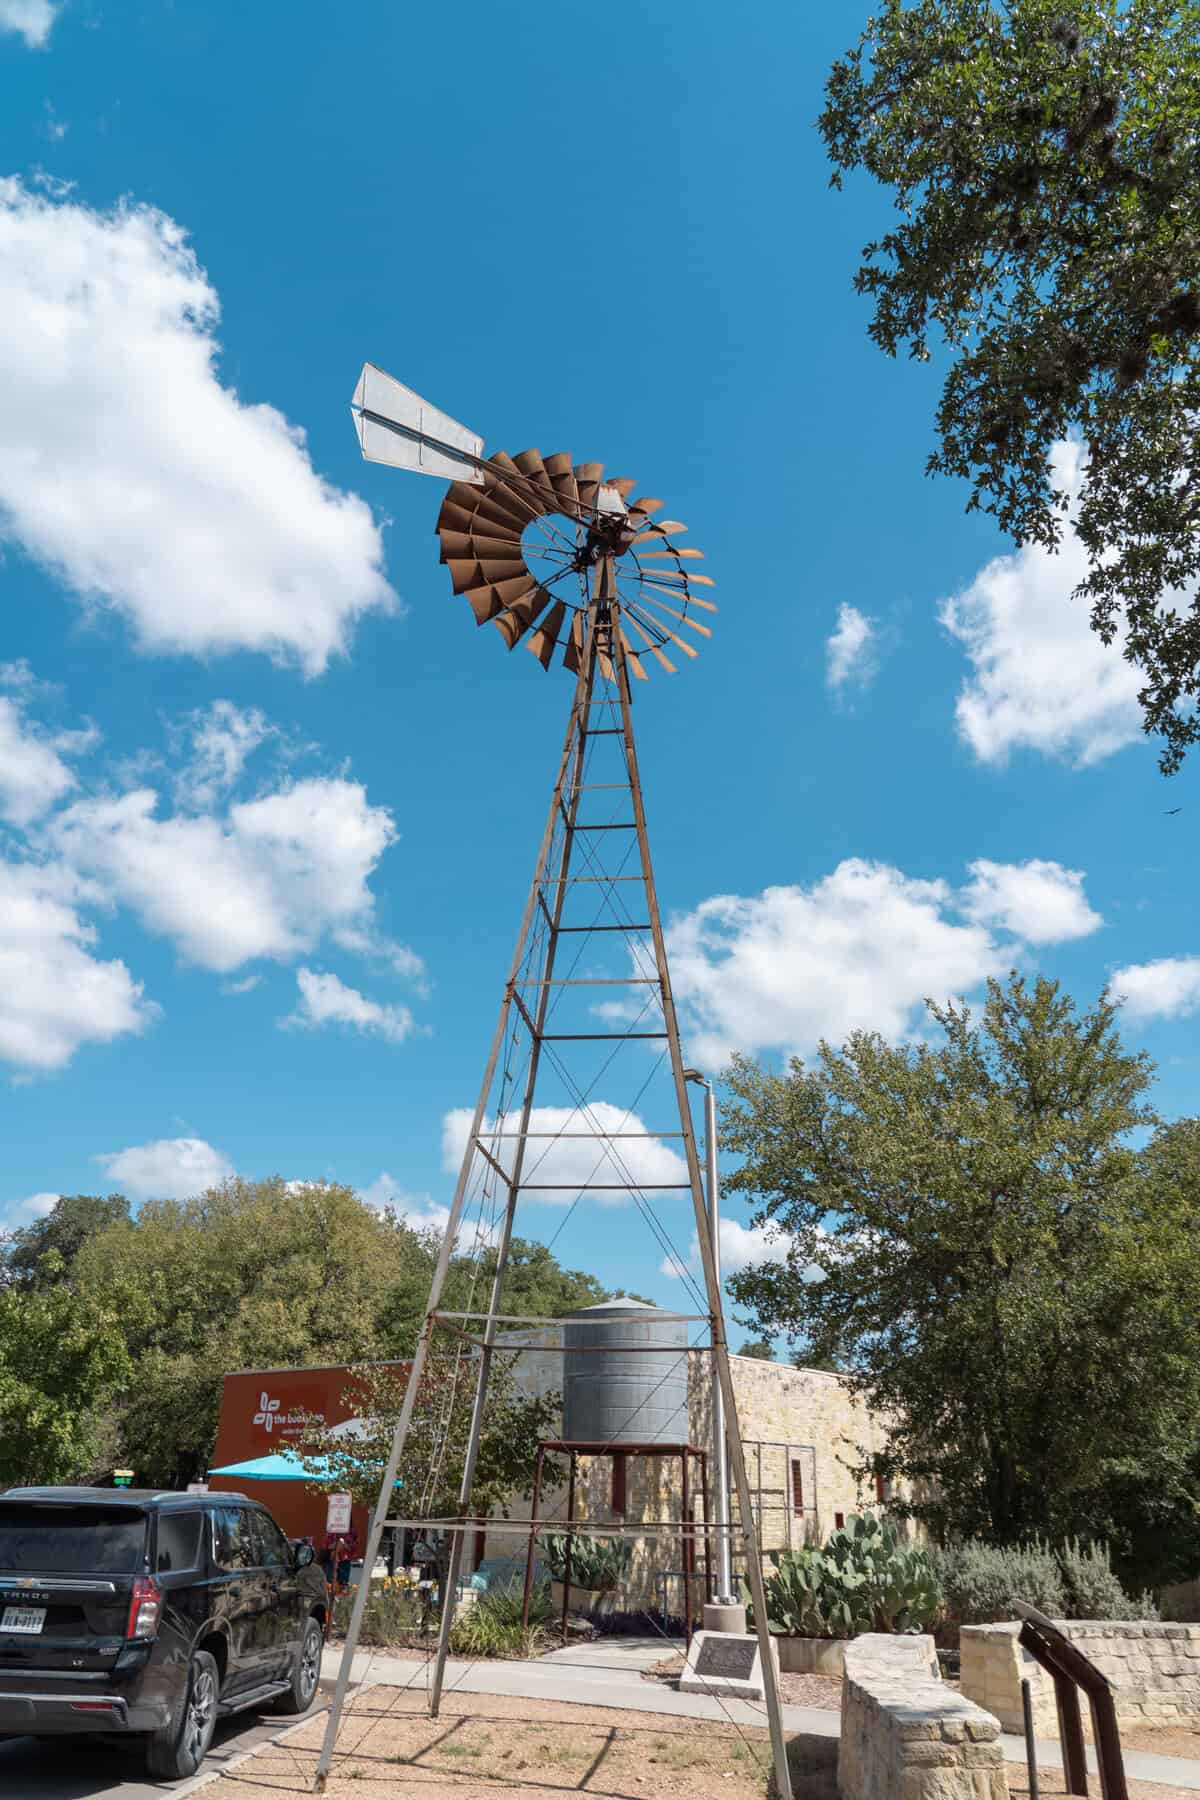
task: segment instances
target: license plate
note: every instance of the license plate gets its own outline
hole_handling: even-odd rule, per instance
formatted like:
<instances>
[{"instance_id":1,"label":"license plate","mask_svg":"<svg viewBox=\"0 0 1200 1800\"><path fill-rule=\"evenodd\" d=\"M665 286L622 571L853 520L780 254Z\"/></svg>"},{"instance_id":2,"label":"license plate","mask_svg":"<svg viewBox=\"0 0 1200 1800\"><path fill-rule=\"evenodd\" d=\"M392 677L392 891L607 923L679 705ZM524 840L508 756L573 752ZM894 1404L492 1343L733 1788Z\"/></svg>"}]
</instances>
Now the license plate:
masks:
<instances>
[{"instance_id":1,"label":"license plate","mask_svg":"<svg viewBox=\"0 0 1200 1800\"><path fill-rule=\"evenodd\" d=\"M46 1615L46 1608L36 1609L10 1606L5 1608L0 1616L0 1631L7 1633L37 1634L42 1631Z\"/></svg>"}]
</instances>

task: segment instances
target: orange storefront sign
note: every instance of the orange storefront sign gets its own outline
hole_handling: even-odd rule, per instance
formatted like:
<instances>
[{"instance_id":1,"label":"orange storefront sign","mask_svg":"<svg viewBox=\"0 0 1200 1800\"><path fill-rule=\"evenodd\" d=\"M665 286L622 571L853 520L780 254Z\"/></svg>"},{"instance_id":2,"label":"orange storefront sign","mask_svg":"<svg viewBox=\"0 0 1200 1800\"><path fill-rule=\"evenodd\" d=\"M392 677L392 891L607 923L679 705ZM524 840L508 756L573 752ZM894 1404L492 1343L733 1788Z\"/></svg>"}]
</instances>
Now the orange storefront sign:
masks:
<instances>
[{"instance_id":1,"label":"orange storefront sign","mask_svg":"<svg viewBox=\"0 0 1200 1800\"><path fill-rule=\"evenodd\" d=\"M353 1370L343 1364L324 1367L243 1371L225 1376L218 1430L210 1465L213 1469L301 1447L311 1439L314 1422L334 1426L355 1417ZM261 1480L213 1475L208 1478L212 1490L239 1491L265 1503L289 1537L311 1536L319 1546L325 1526L325 1496L303 1482ZM361 1543L366 1537L368 1508L360 1506L354 1509L353 1522ZM397 1371L409 1366L396 1362Z\"/></svg>"}]
</instances>

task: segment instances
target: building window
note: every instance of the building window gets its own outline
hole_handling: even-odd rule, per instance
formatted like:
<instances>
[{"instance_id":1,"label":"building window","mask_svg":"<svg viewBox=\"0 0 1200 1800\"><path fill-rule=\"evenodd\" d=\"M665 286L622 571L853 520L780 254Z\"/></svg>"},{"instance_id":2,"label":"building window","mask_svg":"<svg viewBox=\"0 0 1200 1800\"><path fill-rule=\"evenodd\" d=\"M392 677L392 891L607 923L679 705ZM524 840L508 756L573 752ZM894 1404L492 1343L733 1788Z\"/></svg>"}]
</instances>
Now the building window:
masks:
<instances>
[{"instance_id":1,"label":"building window","mask_svg":"<svg viewBox=\"0 0 1200 1800\"><path fill-rule=\"evenodd\" d=\"M875 1479L875 1487L876 1499L879 1504L884 1504L888 1498L886 1490L887 1486L886 1478L881 1474L876 1474Z\"/></svg>"},{"instance_id":2,"label":"building window","mask_svg":"<svg viewBox=\"0 0 1200 1800\"><path fill-rule=\"evenodd\" d=\"M791 1470L791 1484L793 1513L798 1516L804 1513L804 1503L802 1469L801 1461L792 1458L790 1466Z\"/></svg>"},{"instance_id":3,"label":"building window","mask_svg":"<svg viewBox=\"0 0 1200 1800\"><path fill-rule=\"evenodd\" d=\"M843 1529L845 1520L844 1512L835 1512L834 1519L835 1529Z\"/></svg>"}]
</instances>

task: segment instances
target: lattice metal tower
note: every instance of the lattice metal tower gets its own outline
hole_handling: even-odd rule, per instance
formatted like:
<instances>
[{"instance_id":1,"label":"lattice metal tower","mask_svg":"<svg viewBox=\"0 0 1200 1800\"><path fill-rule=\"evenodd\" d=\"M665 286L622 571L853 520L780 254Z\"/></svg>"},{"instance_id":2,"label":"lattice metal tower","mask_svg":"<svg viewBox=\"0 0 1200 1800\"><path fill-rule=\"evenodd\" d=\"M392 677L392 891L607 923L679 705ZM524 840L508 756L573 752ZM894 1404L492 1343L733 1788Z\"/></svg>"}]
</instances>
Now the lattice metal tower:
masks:
<instances>
[{"instance_id":1,"label":"lattice metal tower","mask_svg":"<svg viewBox=\"0 0 1200 1800\"><path fill-rule=\"evenodd\" d=\"M511 650L521 640L547 669L557 657L575 679L568 724L533 876L388 1461L372 1516L360 1582L318 1768L317 1789L324 1792L376 1555L386 1526L420 1524L450 1531L453 1547L430 1691L431 1711L438 1712L465 1539L480 1527L471 1498L491 1371L506 1328L555 1322L514 1318L501 1310L518 1198L551 1192L632 1201L666 1249L672 1249L649 1194L673 1188L689 1194L702 1274L697 1314L721 1389L738 1520L716 1522L742 1552L754 1607L776 1782L782 1800L791 1793L752 1503L728 1361L720 1288L714 1263L647 832L631 711L632 686L655 664L668 673L710 635L711 580L691 569L702 553L676 542L686 528L674 519L654 523L660 500L634 497L632 480L605 480L603 466L536 452L483 458L483 440L368 363L355 390L353 408L363 454L371 460L452 479L437 522L442 559L480 624L492 621ZM470 1350L474 1395L456 1516L392 1518L396 1475L437 1333ZM475 1206L477 1239L496 1247L486 1308L444 1311L445 1277ZM671 1100L670 1130L647 1130L638 1115L639 1097L659 1065ZM641 1085L626 1112L594 1097L597 1082L609 1081L619 1057ZM584 1075L578 1062L598 1058Z\"/></svg>"}]
</instances>

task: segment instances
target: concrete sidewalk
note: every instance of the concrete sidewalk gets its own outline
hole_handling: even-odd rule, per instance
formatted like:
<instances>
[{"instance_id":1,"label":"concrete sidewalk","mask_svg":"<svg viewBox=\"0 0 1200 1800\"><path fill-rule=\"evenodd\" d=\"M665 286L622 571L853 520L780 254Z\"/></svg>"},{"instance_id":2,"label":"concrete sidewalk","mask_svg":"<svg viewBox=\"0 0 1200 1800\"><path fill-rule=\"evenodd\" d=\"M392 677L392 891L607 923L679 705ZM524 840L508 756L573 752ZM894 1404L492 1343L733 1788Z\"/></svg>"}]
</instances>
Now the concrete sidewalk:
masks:
<instances>
[{"instance_id":1,"label":"concrete sidewalk","mask_svg":"<svg viewBox=\"0 0 1200 1800\"><path fill-rule=\"evenodd\" d=\"M680 1693L665 1684L642 1681L640 1672L683 1647L678 1641L601 1639L591 1643L569 1646L534 1661L448 1660L442 1703L451 1705L456 1695L482 1693L555 1700L571 1704L594 1705L671 1716L683 1716L766 1727L765 1708L754 1702ZM1128 1778L1200 1791L1200 1761L1128 1749L1123 1757ZM428 1664L365 1650L355 1655L353 1681L425 1690ZM788 1733L834 1738L840 1735L840 1714L835 1710L784 1705L783 1720ZM1063 1760L1057 1740L1037 1743L1038 1767L1061 1769ZM1025 1743L1022 1737L1005 1734L1001 1739L1007 1762L1025 1764ZM336 1676L341 1650L326 1649L322 1674L328 1680ZM1088 1750L1088 1769L1097 1770L1093 1751Z\"/></svg>"}]
</instances>

